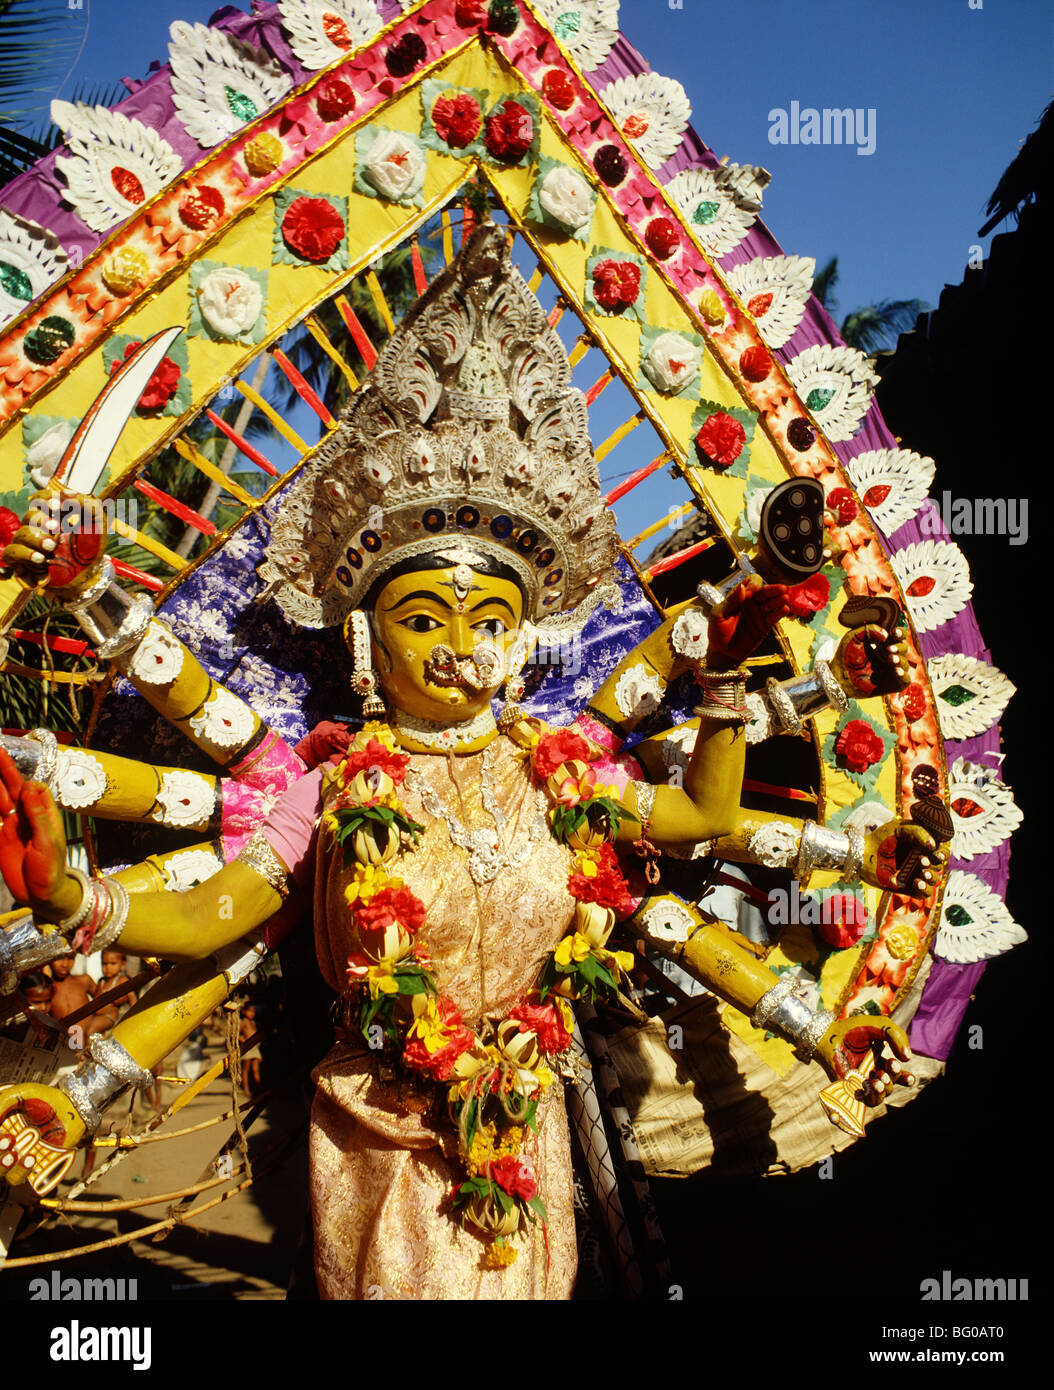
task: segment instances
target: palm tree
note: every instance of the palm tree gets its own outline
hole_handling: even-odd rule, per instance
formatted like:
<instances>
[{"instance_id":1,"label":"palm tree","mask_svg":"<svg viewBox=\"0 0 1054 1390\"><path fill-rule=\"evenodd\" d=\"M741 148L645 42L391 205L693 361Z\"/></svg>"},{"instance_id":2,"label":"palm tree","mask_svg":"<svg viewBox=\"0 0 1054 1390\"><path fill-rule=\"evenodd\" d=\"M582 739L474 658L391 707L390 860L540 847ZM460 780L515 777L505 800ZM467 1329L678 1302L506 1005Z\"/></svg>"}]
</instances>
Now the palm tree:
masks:
<instances>
[{"instance_id":1,"label":"palm tree","mask_svg":"<svg viewBox=\"0 0 1054 1390\"><path fill-rule=\"evenodd\" d=\"M929 311L931 306L918 299L894 300L888 299L850 311L845 317L839 331L846 345L872 356L880 352L893 350L900 335L912 330L919 316ZM838 279L838 259L835 255L814 275L813 294L832 317L839 306L834 291Z\"/></svg>"}]
</instances>

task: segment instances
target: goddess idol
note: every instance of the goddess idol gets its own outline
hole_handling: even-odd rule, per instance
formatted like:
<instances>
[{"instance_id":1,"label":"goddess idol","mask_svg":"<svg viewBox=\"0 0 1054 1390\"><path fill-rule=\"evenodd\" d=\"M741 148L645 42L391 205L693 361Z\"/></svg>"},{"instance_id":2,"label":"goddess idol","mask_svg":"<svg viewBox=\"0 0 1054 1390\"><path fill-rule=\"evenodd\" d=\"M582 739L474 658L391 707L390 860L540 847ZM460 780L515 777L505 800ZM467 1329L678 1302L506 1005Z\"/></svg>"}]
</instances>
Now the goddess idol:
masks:
<instances>
[{"instance_id":1,"label":"goddess idol","mask_svg":"<svg viewBox=\"0 0 1054 1390\"><path fill-rule=\"evenodd\" d=\"M60 482L38 496L2 560L77 613L95 645L161 714L222 766L224 780L90 750L59 749L48 735L6 740L0 759L0 866L13 896L32 910L1 941L9 974L66 951L111 947L176 963L63 1082L0 1090L0 1162L5 1179L45 1190L119 1090L139 1083L312 908L318 967L340 1003L336 1045L317 1069L311 1128L311 1183L318 1285L326 1298L568 1298L577 1264L564 1082L572 1041L574 1000L619 1000L634 958L609 940L662 939L663 908L691 919L674 952L696 979L837 1079L855 1076L855 1096L872 1105L910 1078L906 1035L888 1018L817 1011L733 937L662 887L660 856L707 845L725 858L780 859L802 877L817 865L910 895L926 893L942 858L930 829L901 821L845 833L740 809L749 704L743 662L788 607L788 588L822 563L823 489L800 478L772 490L761 523L755 577L680 605L609 673L570 726L552 727L523 711L523 668L535 646L575 632L617 606L615 525L603 505L585 408L561 342L512 263L505 230L485 222L405 317L345 415L279 500L260 577L287 621L304 631L341 624L365 718L356 730L325 725L294 752L247 704L215 681L164 624L116 585L111 564L93 539L59 530ZM221 829L231 860L192 886L165 878L157 858L95 878L67 865L59 804L111 818ZM803 719L827 702L896 690L903 681L902 635L877 607L849 632L828 668L765 692L769 715ZM619 751L646 711L634 689L658 688L689 671L699 687L683 778ZM262 787L271 810L250 815Z\"/></svg>"}]
</instances>

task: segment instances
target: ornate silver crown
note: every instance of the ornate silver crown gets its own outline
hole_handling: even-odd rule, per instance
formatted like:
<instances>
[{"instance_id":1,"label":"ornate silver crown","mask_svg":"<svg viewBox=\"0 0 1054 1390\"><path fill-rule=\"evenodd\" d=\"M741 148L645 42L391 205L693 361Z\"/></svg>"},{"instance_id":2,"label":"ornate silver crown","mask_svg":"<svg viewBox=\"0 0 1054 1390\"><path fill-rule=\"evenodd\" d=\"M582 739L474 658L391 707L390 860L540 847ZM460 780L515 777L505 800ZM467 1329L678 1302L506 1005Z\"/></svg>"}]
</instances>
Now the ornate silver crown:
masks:
<instances>
[{"instance_id":1,"label":"ornate silver crown","mask_svg":"<svg viewBox=\"0 0 1054 1390\"><path fill-rule=\"evenodd\" d=\"M579 605L610 569L616 554L615 523L604 507L582 393L571 385L571 369L562 343L513 264L505 230L488 222L413 306L379 355L371 375L355 395L338 429L321 445L281 504L259 574L288 618L309 628L339 624L390 566L414 554L460 547L496 555L519 574L527 596L526 617L538 621Z\"/></svg>"}]
</instances>

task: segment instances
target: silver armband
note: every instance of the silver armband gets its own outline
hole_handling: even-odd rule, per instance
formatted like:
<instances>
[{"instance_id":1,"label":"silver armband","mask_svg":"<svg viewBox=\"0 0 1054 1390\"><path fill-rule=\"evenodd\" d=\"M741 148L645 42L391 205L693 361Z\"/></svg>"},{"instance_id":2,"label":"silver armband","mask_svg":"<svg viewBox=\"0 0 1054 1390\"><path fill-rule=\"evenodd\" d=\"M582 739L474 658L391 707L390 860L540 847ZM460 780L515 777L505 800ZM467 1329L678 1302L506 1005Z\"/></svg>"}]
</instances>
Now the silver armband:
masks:
<instances>
[{"instance_id":1,"label":"silver armband","mask_svg":"<svg viewBox=\"0 0 1054 1390\"><path fill-rule=\"evenodd\" d=\"M58 743L54 733L45 729L34 729L31 734L23 736L0 735L0 745L11 758L23 779L42 783L54 793L54 780L58 759Z\"/></svg>"},{"instance_id":2,"label":"silver armband","mask_svg":"<svg viewBox=\"0 0 1054 1390\"><path fill-rule=\"evenodd\" d=\"M784 974L771 989L766 992L752 1010L750 1017L755 1027L776 1033L794 1045L795 1055L803 1062L810 1061L819 1042L836 1017L828 1010L815 1011L795 992L800 986L800 982L790 974Z\"/></svg>"},{"instance_id":3,"label":"silver armband","mask_svg":"<svg viewBox=\"0 0 1054 1390\"><path fill-rule=\"evenodd\" d=\"M251 937L244 937L216 951L211 954L218 973L222 973L231 988L241 983L258 967L269 951L261 934Z\"/></svg>"},{"instance_id":4,"label":"silver armband","mask_svg":"<svg viewBox=\"0 0 1054 1390\"><path fill-rule=\"evenodd\" d=\"M863 858L864 842L862 833L854 828L845 832L837 831L810 821L805 823L802 832L799 850L794 867L795 877L802 881L815 869L840 871L849 881L859 879Z\"/></svg>"},{"instance_id":5,"label":"silver armband","mask_svg":"<svg viewBox=\"0 0 1054 1390\"><path fill-rule=\"evenodd\" d=\"M31 914L19 918L5 930L0 930L0 994L11 994L17 989L20 976L28 971L37 969L70 952L70 945L58 931L45 934L37 927Z\"/></svg>"},{"instance_id":6,"label":"silver armband","mask_svg":"<svg viewBox=\"0 0 1054 1390\"><path fill-rule=\"evenodd\" d=\"M848 709L848 699L825 662L816 661L812 671L781 682L772 677L767 681L765 698L786 734L796 735L801 732L804 721L829 706L842 714Z\"/></svg>"},{"instance_id":7,"label":"silver armband","mask_svg":"<svg viewBox=\"0 0 1054 1390\"><path fill-rule=\"evenodd\" d=\"M147 630L154 612L154 605L146 596L130 594L114 581L114 567L107 556L96 582L65 605L69 612L75 617L101 659L108 660L130 649L140 642Z\"/></svg>"},{"instance_id":8,"label":"silver armband","mask_svg":"<svg viewBox=\"0 0 1054 1390\"><path fill-rule=\"evenodd\" d=\"M89 1134L95 1134L101 1121L101 1109L126 1085L145 1086L152 1083L152 1074L138 1064L128 1051L116 1039L96 1036L91 1039L89 1050L92 1060L81 1063L73 1073L63 1078L57 1083L58 1089L66 1095L82 1119Z\"/></svg>"},{"instance_id":9,"label":"silver armband","mask_svg":"<svg viewBox=\"0 0 1054 1390\"><path fill-rule=\"evenodd\" d=\"M251 869L266 881L280 896L283 900L287 898L291 890L291 877L288 870L276 854L261 830L256 830L245 844L234 862L241 862Z\"/></svg>"}]
</instances>

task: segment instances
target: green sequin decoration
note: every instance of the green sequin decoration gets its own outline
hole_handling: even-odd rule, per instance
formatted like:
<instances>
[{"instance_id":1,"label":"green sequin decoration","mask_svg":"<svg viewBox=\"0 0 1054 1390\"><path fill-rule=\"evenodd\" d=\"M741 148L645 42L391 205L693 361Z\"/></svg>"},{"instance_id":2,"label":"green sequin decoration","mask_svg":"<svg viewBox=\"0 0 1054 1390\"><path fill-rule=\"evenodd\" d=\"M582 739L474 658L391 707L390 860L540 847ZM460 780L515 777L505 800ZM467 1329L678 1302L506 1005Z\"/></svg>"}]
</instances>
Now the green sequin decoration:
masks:
<instances>
[{"instance_id":1,"label":"green sequin decoration","mask_svg":"<svg viewBox=\"0 0 1054 1390\"><path fill-rule=\"evenodd\" d=\"M29 277L21 268L5 262L0 262L0 288L12 298L29 302L33 298L31 281Z\"/></svg>"},{"instance_id":2,"label":"green sequin decoration","mask_svg":"<svg viewBox=\"0 0 1054 1390\"><path fill-rule=\"evenodd\" d=\"M559 39L564 40L577 34L581 25L581 11L574 10L563 13L556 20L554 26L554 32Z\"/></svg>"},{"instance_id":3,"label":"green sequin decoration","mask_svg":"<svg viewBox=\"0 0 1054 1390\"><path fill-rule=\"evenodd\" d=\"M224 87L227 103L232 113L243 123L252 120L259 114L255 103L247 96L228 85Z\"/></svg>"},{"instance_id":4,"label":"green sequin decoration","mask_svg":"<svg viewBox=\"0 0 1054 1390\"><path fill-rule=\"evenodd\" d=\"M708 225L715 221L720 210L720 203L711 201L703 201L696 207L691 220L698 225Z\"/></svg>"},{"instance_id":5,"label":"green sequin decoration","mask_svg":"<svg viewBox=\"0 0 1054 1390\"><path fill-rule=\"evenodd\" d=\"M941 692L939 697L954 706L959 706L977 697L978 693L962 685L953 685Z\"/></svg>"},{"instance_id":6,"label":"green sequin decoration","mask_svg":"<svg viewBox=\"0 0 1054 1390\"><path fill-rule=\"evenodd\" d=\"M947 910L945 915L948 921L954 926L959 927L972 923L974 919L970 916L962 906L958 904L952 904Z\"/></svg>"},{"instance_id":7,"label":"green sequin decoration","mask_svg":"<svg viewBox=\"0 0 1054 1390\"><path fill-rule=\"evenodd\" d=\"M807 395L805 402L806 408L813 412L822 411L835 396L836 392L835 388L816 388Z\"/></svg>"},{"instance_id":8,"label":"green sequin decoration","mask_svg":"<svg viewBox=\"0 0 1054 1390\"><path fill-rule=\"evenodd\" d=\"M26 355L33 361L43 365L51 364L74 343L76 335L74 327L69 321L57 316L49 316L25 337L23 345Z\"/></svg>"}]
</instances>

